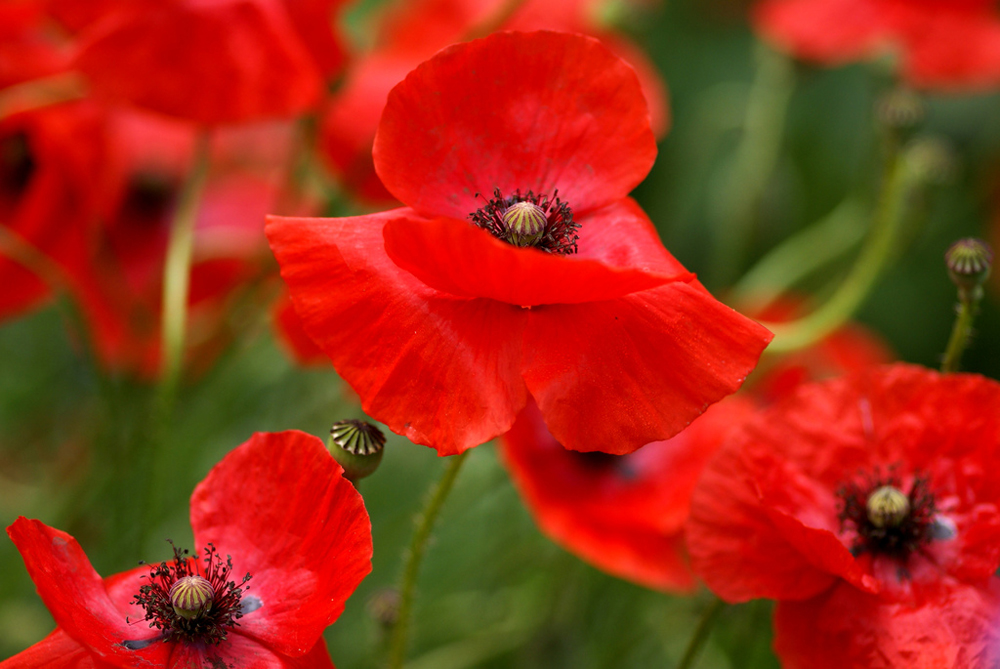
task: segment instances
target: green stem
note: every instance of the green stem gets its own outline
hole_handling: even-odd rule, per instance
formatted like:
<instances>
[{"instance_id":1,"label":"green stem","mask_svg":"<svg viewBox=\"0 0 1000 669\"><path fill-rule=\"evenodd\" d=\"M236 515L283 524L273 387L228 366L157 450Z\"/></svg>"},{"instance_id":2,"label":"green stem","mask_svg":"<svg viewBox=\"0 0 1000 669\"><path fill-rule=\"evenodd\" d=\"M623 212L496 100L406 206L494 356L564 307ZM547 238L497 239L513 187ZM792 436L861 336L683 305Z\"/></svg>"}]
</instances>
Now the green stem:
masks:
<instances>
[{"instance_id":1,"label":"green stem","mask_svg":"<svg viewBox=\"0 0 1000 669\"><path fill-rule=\"evenodd\" d=\"M860 243L864 237L865 227L865 213L860 203L855 199L849 197L828 214L808 227L787 238L756 263L735 285L730 294L731 302L748 311L758 311L768 306L814 272L836 260Z\"/></svg>"},{"instance_id":2,"label":"green stem","mask_svg":"<svg viewBox=\"0 0 1000 669\"><path fill-rule=\"evenodd\" d=\"M727 604L721 599L716 600L707 608L690 640L683 656L678 664L676 669L691 669L708 637L715 621Z\"/></svg>"},{"instance_id":3,"label":"green stem","mask_svg":"<svg viewBox=\"0 0 1000 669\"><path fill-rule=\"evenodd\" d=\"M0 120L17 114L84 98L87 92L84 79L79 73L69 72L32 80L4 88L0 95Z\"/></svg>"},{"instance_id":4,"label":"green stem","mask_svg":"<svg viewBox=\"0 0 1000 669\"><path fill-rule=\"evenodd\" d=\"M978 310L979 299L982 295L982 289L971 291L971 296L967 293L961 296L958 307L958 311L944 356L941 367L942 373L951 373L958 370L961 357L968 344L972 334L972 326Z\"/></svg>"},{"instance_id":5,"label":"green stem","mask_svg":"<svg viewBox=\"0 0 1000 669\"><path fill-rule=\"evenodd\" d=\"M870 293L882 271L888 264L898 244L913 190L921 181L924 175L908 160L909 151L889 157L879 202L875 212L870 233L854 265L846 277L827 302L807 316L790 323L763 323L776 335L767 353L785 353L808 347L831 333L852 317Z\"/></svg>"},{"instance_id":6,"label":"green stem","mask_svg":"<svg viewBox=\"0 0 1000 669\"><path fill-rule=\"evenodd\" d=\"M207 176L209 157L209 133L202 131L197 140L194 164L181 192L171 227L165 259L162 298L161 345L161 386L166 394L172 394L179 379L183 361L188 298L195 226L200 200Z\"/></svg>"},{"instance_id":7,"label":"green stem","mask_svg":"<svg viewBox=\"0 0 1000 669\"><path fill-rule=\"evenodd\" d=\"M160 379L153 396L146 442L137 453L138 467L146 486L140 524L137 534L136 549L141 554L149 533L159 521L159 505L163 483L162 478L167 472L167 444L184 358L188 299L195 227L201 198L207 178L209 163L210 137L208 131L201 131L197 139L193 164L179 196L170 231L164 265L161 325L161 362Z\"/></svg>"},{"instance_id":8,"label":"green stem","mask_svg":"<svg viewBox=\"0 0 1000 669\"><path fill-rule=\"evenodd\" d=\"M710 274L716 283L728 284L741 269L752 232L756 212L763 193L774 172L778 160L787 109L794 87L794 71L788 58L759 42L755 49L756 73L748 97L742 136L733 162L710 212L716 239L716 249Z\"/></svg>"},{"instance_id":9,"label":"green stem","mask_svg":"<svg viewBox=\"0 0 1000 669\"><path fill-rule=\"evenodd\" d=\"M400 601L398 617L393 629L390 641L389 662L390 669L402 669L407 650L409 628L418 573L434 524L464 462L469 454L468 450L458 455L452 456L449 465L440 479L431 490L422 513L417 520L417 527L413 535L406 557L406 561L400 587Z\"/></svg>"}]
</instances>

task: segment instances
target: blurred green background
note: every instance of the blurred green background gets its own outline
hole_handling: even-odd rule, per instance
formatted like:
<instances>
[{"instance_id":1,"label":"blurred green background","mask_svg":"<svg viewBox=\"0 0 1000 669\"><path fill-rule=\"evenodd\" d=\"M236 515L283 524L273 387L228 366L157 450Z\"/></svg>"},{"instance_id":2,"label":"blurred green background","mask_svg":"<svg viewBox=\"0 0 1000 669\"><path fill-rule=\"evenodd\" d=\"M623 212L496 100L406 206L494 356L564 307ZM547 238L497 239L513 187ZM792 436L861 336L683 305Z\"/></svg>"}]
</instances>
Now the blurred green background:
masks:
<instances>
[{"instance_id":1,"label":"blurred green background","mask_svg":"<svg viewBox=\"0 0 1000 669\"><path fill-rule=\"evenodd\" d=\"M667 247L725 301L728 287L782 240L829 213L846 197L855 196L868 212L877 193L881 154L873 113L876 98L892 84L880 66L868 64L830 70L791 63L760 49L745 23L743 6L735 0L673 0L625 27L646 48L669 84L674 121L652 172L635 194L657 225ZM33 516L75 535L104 575L170 556L166 538L191 546L186 502L194 486L223 455L255 432L297 428L324 437L332 421L361 414L332 371L303 371L293 366L268 333L253 329L202 378L183 387L165 461L169 475L163 497L170 521L142 532L150 539L141 556L134 549L134 533L111 530L136 524L136 501L149 483L127 469L150 439L141 432L152 390L125 380L100 377L67 334L65 305L56 304L0 328L0 517L5 527L19 515ZM599 573L541 537L512 487L492 444L474 450L444 511L421 575L410 667L414 669L598 667L663 667L676 663L710 597L676 598L649 591ZM949 181L928 190L891 266L857 317L887 338L901 359L937 367L952 324L956 294L946 275L941 255L952 241L967 235L992 236L1000 183L1000 97L927 97L927 120L919 133L944 137L956 152ZM360 485L374 526L374 568L325 637L339 669L379 667L384 638L366 606L373 595L396 582L420 500L445 465L432 451L391 434L381 470ZM773 170L761 166L764 188L750 210L745 234L735 234L723 203L741 183L731 172L743 141L747 102L762 62L791 78L787 117L774 148ZM0 541L0 658L16 653L50 632L53 624L10 541ZM770 650L770 603L756 602L724 611L697 666L704 667L775 667ZM998 293L989 289L963 369L1000 377ZM797 286L821 301L852 263L856 246Z\"/></svg>"}]
</instances>

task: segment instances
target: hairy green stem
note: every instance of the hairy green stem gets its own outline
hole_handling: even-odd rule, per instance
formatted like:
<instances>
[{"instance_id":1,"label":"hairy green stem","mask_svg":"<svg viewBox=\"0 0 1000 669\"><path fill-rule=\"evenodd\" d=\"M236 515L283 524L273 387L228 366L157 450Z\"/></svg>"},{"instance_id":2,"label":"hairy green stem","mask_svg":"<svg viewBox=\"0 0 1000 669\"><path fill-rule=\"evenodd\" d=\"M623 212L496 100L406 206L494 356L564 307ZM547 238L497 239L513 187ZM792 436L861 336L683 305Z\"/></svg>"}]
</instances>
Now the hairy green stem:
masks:
<instances>
[{"instance_id":1,"label":"hairy green stem","mask_svg":"<svg viewBox=\"0 0 1000 669\"><path fill-rule=\"evenodd\" d=\"M961 293L958 307L958 311L940 368L943 373L950 373L958 370L961 357L969 342L973 331L972 326L978 310L979 301L982 296L982 290L966 291Z\"/></svg>"},{"instance_id":2,"label":"hairy green stem","mask_svg":"<svg viewBox=\"0 0 1000 669\"><path fill-rule=\"evenodd\" d=\"M430 492L423 510L417 521L417 525L405 558L405 564L400 587L400 600L397 620L393 627L390 640L389 661L389 669L401 669L404 663L408 646L408 636L418 573L434 524L464 462L469 454L469 450L452 457L443 475Z\"/></svg>"},{"instance_id":3,"label":"hairy green stem","mask_svg":"<svg viewBox=\"0 0 1000 669\"><path fill-rule=\"evenodd\" d=\"M678 664L676 669L691 669L695 662L711 631L713 624L727 604L723 600L717 598L705 611L689 642L684 654Z\"/></svg>"}]
</instances>

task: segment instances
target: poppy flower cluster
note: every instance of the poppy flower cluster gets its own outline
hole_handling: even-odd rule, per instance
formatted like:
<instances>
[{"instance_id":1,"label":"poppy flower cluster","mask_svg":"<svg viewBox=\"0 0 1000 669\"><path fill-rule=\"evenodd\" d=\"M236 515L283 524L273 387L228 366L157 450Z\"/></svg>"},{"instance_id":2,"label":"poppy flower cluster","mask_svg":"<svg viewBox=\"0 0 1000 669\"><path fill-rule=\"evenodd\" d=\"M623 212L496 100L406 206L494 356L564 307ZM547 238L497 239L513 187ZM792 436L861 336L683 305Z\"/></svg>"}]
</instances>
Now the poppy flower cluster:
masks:
<instances>
[{"instance_id":1,"label":"poppy flower cluster","mask_svg":"<svg viewBox=\"0 0 1000 669\"><path fill-rule=\"evenodd\" d=\"M232 666L318 668L333 669L321 632L339 617L347 599L371 568L372 543L370 523L361 498L319 439L300 432L257 434L226 456L195 489L191 499L191 521L197 550L192 554L175 547L173 558L152 566L142 566L101 579L74 538L37 520L20 518L8 529L43 600L59 627L42 641L0 664L5 669L36 667L180 667Z\"/></svg>"},{"instance_id":2,"label":"poppy flower cluster","mask_svg":"<svg viewBox=\"0 0 1000 669\"><path fill-rule=\"evenodd\" d=\"M889 54L898 56L900 75L907 83L920 88L939 90L983 89L994 88L1000 83L1000 15L993 0L764 0L755 7L753 17L756 30L769 42L802 58L833 65Z\"/></svg>"},{"instance_id":3,"label":"poppy flower cluster","mask_svg":"<svg viewBox=\"0 0 1000 669\"><path fill-rule=\"evenodd\" d=\"M649 219L627 194L649 171L657 151L641 88L631 68L592 38L556 33L502 33L447 49L414 70L389 96L374 145L375 166L386 187L407 207L365 216L337 219L270 218L266 231L296 309L308 333L360 397L367 413L415 442L433 446L442 455L458 453L506 432L531 395L559 443L576 450L626 453L680 431L711 404L738 389L771 336L765 329L718 302L663 248Z\"/></svg>"},{"instance_id":4,"label":"poppy flower cluster","mask_svg":"<svg viewBox=\"0 0 1000 669\"><path fill-rule=\"evenodd\" d=\"M1000 475L994 465L1000 446L1000 384L976 375L939 373L898 363L825 382L804 385L789 398L751 418L714 456L693 494L687 534L693 567L715 593L730 603L761 597L779 600L775 615L775 649L786 667L902 666L989 667L1000 661L997 620L1000 615L1000 583L995 575L1000 559Z\"/></svg>"}]
</instances>

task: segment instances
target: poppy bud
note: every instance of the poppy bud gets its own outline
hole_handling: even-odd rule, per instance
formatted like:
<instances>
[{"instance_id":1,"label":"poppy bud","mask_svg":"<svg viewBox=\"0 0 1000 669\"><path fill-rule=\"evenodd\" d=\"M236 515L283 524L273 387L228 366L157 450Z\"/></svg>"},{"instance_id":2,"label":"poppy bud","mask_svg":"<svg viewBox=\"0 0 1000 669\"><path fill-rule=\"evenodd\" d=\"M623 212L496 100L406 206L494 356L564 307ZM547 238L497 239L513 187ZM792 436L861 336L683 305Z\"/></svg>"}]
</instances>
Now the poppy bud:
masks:
<instances>
[{"instance_id":1,"label":"poppy bud","mask_svg":"<svg viewBox=\"0 0 1000 669\"><path fill-rule=\"evenodd\" d=\"M507 208L502 217L508 241L515 246L523 247L535 245L541 238L545 230L547 218L544 210L537 205L527 201L523 201L514 204Z\"/></svg>"},{"instance_id":2,"label":"poppy bud","mask_svg":"<svg viewBox=\"0 0 1000 669\"><path fill-rule=\"evenodd\" d=\"M890 485L886 485L877 489L870 494L866 504L868 520L877 528L898 527L906 518L910 511L910 503L908 497L895 487Z\"/></svg>"},{"instance_id":3,"label":"poppy bud","mask_svg":"<svg viewBox=\"0 0 1000 669\"><path fill-rule=\"evenodd\" d=\"M382 459L385 437L380 430L373 425L364 421L351 419L335 422L331 428L328 446L333 457L345 469L345 477L354 482L371 474L376 470Z\"/></svg>"},{"instance_id":4,"label":"poppy bud","mask_svg":"<svg viewBox=\"0 0 1000 669\"><path fill-rule=\"evenodd\" d=\"M916 129L922 122L925 116L925 110L920 96L910 90L903 88L899 88L888 93L879 100L876 106L876 114L880 122L886 126L895 130L906 132Z\"/></svg>"},{"instance_id":5,"label":"poppy bud","mask_svg":"<svg viewBox=\"0 0 1000 669\"><path fill-rule=\"evenodd\" d=\"M993 257L992 249L984 241L974 238L965 238L954 243L945 253L945 258L950 278L959 290L964 292L977 291L990 275Z\"/></svg>"},{"instance_id":6,"label":"poppy bud","mask_svg":"<svg viewBox=\"0 0 1000 669\"><path fill-rule=\"evenodd\" d=\"M211 610L214 598L214 591L210 581L196 574L178 579L171 587L169 591L169 597L174 611L178 616L190 620L200 617Z\"/></svg>"}]
</instances>

